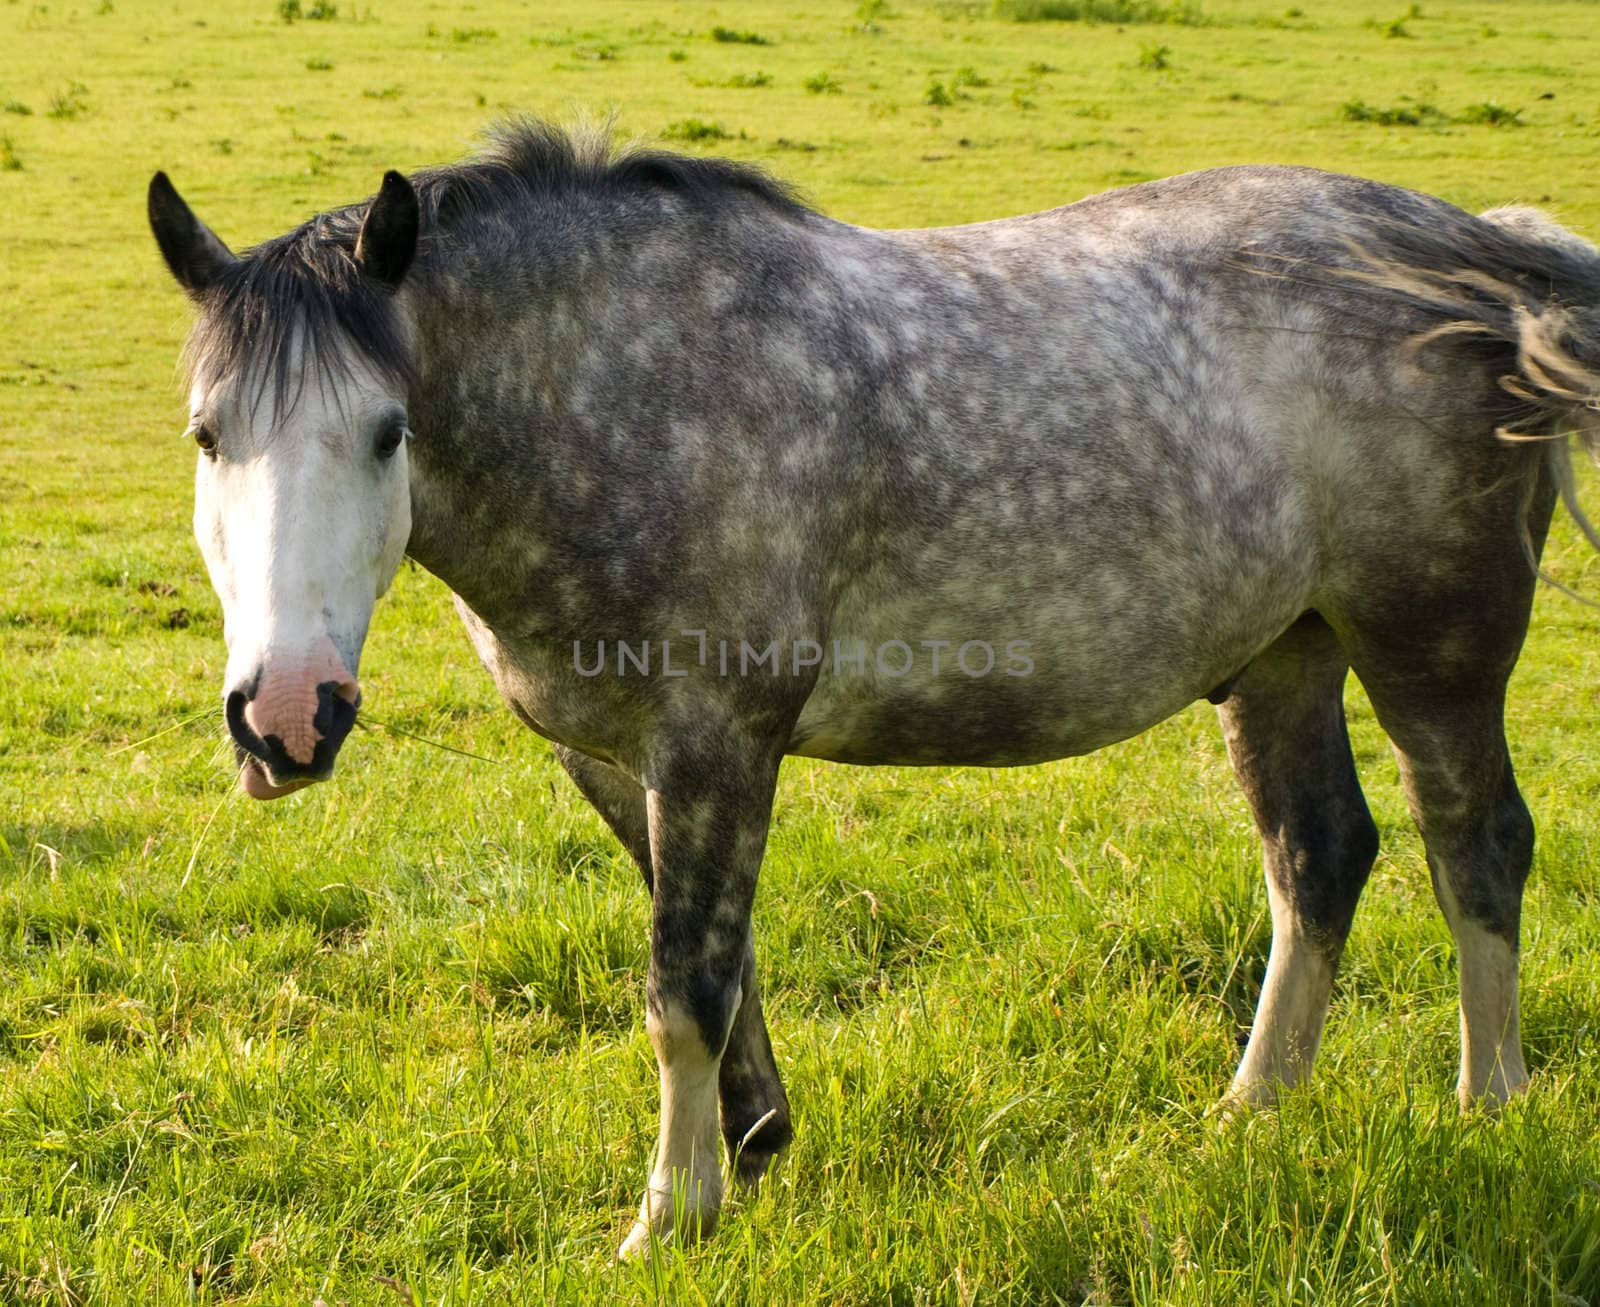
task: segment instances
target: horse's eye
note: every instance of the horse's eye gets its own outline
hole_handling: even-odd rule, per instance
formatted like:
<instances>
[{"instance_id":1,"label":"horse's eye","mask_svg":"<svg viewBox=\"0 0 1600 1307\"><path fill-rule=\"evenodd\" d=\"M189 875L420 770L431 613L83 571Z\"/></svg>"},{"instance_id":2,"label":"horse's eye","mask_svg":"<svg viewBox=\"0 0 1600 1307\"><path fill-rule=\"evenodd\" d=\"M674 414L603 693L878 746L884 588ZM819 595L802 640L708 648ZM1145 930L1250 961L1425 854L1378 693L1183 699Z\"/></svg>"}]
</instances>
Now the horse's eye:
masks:
<instances>
[{"instance_id":1,"label":"horse's eye","mask_svg":"<svg viewBox=\"0 0 1600 1307\"><path fill-rule=\"evenodd\" d=\"M210 429L205 424L198 424L193 429L193 436L198 447L209 458L216 458L216 443L214 435Z\"/></svg>"},{"instance_id":2,"label":"horse's eye","mask_svg":"<svg viewBox=\"0 0 1600 1307\"><path fill-rule=\"evenodd\" d=\"M380 459L386 459L392 456L404 440L406 433L406 428L403 422L394 422L385 427L379 437L376 448L376 453Z\"/></svg>"}]
</instances>

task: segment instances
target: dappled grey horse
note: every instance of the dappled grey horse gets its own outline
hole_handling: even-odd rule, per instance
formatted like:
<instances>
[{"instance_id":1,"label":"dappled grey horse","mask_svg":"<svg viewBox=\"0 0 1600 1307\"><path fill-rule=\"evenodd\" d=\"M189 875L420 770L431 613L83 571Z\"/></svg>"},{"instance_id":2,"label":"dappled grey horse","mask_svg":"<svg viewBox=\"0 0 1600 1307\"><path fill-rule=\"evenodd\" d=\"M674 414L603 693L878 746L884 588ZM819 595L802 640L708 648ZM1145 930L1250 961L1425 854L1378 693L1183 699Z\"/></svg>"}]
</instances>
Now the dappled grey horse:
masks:
<instances>
[{"instance_id":1,"label":"dappled grey horse","mask_svg":"<svg viewBox=\"0 0 1600 1307\"><path fill-rule=\"evenodd\" d=\"M1080 754L1142 731L1205 695L1218 704L1229 753L1262 832L1274 935L1254 1029L1230 1092L1251 1104L1306 1075L1319 1042L1335 968L1378 844L1347 743L1341 688L1353 667L1390 738L1461 963L1461 1099L1503 1099L1525 1085L1516 991L1520 902L1534 838L1503 735L1503 693L1526 630L1539 555L1558 492L1572 504L1567 430L1592 426L1600 378L1600 255L1533 210L1471 215L1422 194L1307 169L1241 166L1132 187L1049 212L948 230L870 231L823 218L759 172L515 121L474 161L385 179L378 194L234 257L157 173L148 200L161 252L200 312L188 349L198 537L227 619L226 714L248 792L266 798L327 775L358 708L357 663L373 605L407 553L449 585L480 656L512 708L541 734L641 867L654 904L646 1018L661 1072L661 1134L628 1254L683 1221L708 1230L723 1194L717 1117L737 1175L755 1179L792 1133L759 1002L750 917L781 757L787 753L860 764L1016 765Z\"/></svg>"}]
</instances>

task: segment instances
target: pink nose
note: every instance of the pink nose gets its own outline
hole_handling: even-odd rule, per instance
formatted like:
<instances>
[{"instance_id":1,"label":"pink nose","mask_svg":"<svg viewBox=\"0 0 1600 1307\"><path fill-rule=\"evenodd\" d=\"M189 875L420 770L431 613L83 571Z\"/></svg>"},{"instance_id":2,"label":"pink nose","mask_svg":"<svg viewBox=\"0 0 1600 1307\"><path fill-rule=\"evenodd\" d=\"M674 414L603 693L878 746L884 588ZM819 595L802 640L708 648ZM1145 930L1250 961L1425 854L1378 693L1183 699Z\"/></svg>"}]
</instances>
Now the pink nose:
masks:
<instances>
[{"instance_id":1,"label":"pink nose","mask_svg":"<svg viewBox=\"0 0 1600 1307\"><path fill-rule=\"evenodd\" d=\"M241 749L266 765L275 778L326 776L331 770L334 755L354 721L359 685L331 640L325 638L310 650L296 655L269 651L252 686L229 695L230 725Z\"/></svg>"}]
</instances>

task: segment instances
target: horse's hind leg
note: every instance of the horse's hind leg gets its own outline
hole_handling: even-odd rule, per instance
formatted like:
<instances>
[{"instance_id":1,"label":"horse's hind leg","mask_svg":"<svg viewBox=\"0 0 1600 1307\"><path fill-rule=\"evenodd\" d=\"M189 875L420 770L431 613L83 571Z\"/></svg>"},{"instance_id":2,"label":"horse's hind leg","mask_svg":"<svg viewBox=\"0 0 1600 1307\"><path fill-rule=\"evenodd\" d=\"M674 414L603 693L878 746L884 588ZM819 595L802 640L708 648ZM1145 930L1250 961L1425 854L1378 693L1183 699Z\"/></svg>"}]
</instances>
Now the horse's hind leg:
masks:
<instances>
[{"instance_id":1,"label":"horse's hind leg","mask_svg":"<svg viewBox=\"0 0 1600 1307\"><path fill-rule=\"evenodd\" d=\"M763 1014L752 946L746 946L741 983L742 999L723 1054L718 1083L722 1134L737 1178L750 1184L760 1179L774 1155L789 1143L792 1137L789 1103L776 1065ZM648 891L653 883L645 790L619 768L556 744L555 754L587 799L602 816L640 868Z\"/></svg>"},{"instance_id":2,"label":"horse's hind leg","mask_svg":"<svg viewBox=\"0 0 1600 1307\"><path fill-rule=\"evenodd\" d=\"M1453 669L1442 657L1417 674L1393 666L1356 664L1376 711L1393 744L1411 812L1423 838L1434 889L1457 945L1460 985L1461 1054L1458 1090L1463 1107L1482 1097L1502 1102L1527 1084L1521 1049L1517 992L1519 923L1522 893L1533 855L1533 823L1516 785L1503 728L1504 691L1510 660Z\"/></svg>"},{"instance_id":3,"label":"horse's hind leg","mask_svg":"<svg viewBox=\"0 0 1600 1307\"><path fill-rule=\"evenodd\" d=\"M1308 613L1243 670L1219 710L1230 758L1261 832L1273 931L1270 956L1249 1044L1234 1079L1230 1097L1244 1103L1270 1103L1280 1085L1292 1086L1309 1072L1319 1044L1335 972L1360 894L1377 853L1377 835L1358 782L1347 736L1342 693L1348 665L1334 633L1319 616Z\"/></svg>"}]
</instances>

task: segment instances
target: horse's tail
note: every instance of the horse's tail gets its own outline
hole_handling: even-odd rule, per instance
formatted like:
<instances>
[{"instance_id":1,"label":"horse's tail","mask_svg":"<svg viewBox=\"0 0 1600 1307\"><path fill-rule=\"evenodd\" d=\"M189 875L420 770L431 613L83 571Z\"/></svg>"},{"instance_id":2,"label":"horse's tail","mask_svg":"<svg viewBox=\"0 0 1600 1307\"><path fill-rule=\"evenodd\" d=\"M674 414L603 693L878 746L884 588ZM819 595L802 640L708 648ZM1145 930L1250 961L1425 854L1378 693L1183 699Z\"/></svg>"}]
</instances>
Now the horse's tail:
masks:
<instances>
[{"instance_id":1,"label":"horse's tail","mask_svg":"<svg viewBox=\"0 0 1600 1307\"><path fill-rule=\"evenodd\" d=\"M1479 217L1429 215L1439 220L1386 232L1378 253L1364 249L1354 277L1399 299L1437 324L1412 337L1413 352L1453 339L1489 346L1508 404L1496 431L1503 441L1544 441L1546 463L1564 506L1594 548L1600 551L1600 534L1578 502L1570 452L1574 435L1600 463L1600 250L1535 208L1507 207L1488 211Z\"/></svg>"}]
</instances>

